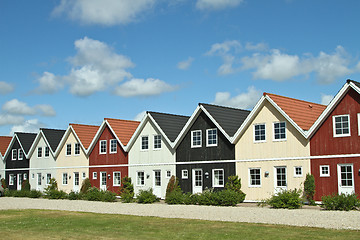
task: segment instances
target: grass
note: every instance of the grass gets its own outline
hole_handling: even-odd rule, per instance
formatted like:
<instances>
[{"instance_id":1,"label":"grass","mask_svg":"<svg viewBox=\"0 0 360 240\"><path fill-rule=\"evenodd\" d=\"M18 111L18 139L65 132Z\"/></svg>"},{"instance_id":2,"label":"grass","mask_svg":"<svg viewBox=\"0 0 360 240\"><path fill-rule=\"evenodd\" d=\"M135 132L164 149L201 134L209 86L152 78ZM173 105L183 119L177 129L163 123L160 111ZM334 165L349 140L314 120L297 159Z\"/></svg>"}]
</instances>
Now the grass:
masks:
<instances>
[{"instance_id":1,"label":"grass","mask_svg":"<svg viewBox=\"0 0 360 240\"><path fill-rule=\"evenodd\" d=\"M342 230L334 230L315 228L295 227L275 225L222 222L196 220L178 219L168 219L153 217L146 217L75 212L38 210L6 210L0 212L0 231L2 239L103 239L207 239L307 239L346 239L348 240L360 238L360 231Z\"/></svg>"}]
</instances>

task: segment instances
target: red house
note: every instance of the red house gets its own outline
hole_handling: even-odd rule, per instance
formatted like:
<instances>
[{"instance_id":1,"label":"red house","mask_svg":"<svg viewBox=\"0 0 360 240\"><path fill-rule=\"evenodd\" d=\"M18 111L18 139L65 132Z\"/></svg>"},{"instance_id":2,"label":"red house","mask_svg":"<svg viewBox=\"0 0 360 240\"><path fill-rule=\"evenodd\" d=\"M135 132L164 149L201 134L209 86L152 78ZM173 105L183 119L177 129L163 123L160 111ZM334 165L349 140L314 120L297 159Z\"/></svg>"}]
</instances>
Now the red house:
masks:
<instances>
[{"instance_id":1,"label":"red house","mask_svg":"<svg viewBox=\"0 0 360 240\"><path fill-rule=\"evenodd\" d=\"M322 196L334 193L344 193L348 194L355 193L360 195L360 157L349 157L349 154L360 154L360 83L348 79L346 83L337 94L317 120L309 131L308 135L310 139L310 150L311 156L340 155L333 158L323 158L311 159L311 172L315 178L316 191L315 196L315 200L320 201Z\"/></svg>"},{"instance_id":2,"label":"red house","mask_svg":"<svg viewBox=\"0 0 360 240\"><path fill-rule=\"evenodd\" d=\"M103 190L107 190L118 193L121 182L121 178L128 175L128 167L126 166L117 167L111 166L108 167L103 165L111 165L128 164L128 154L124 149L140 122L125 120L105 118L93 140L88 150L89 162L89 177L91 185Z\"/></svg>"}]
</instances>

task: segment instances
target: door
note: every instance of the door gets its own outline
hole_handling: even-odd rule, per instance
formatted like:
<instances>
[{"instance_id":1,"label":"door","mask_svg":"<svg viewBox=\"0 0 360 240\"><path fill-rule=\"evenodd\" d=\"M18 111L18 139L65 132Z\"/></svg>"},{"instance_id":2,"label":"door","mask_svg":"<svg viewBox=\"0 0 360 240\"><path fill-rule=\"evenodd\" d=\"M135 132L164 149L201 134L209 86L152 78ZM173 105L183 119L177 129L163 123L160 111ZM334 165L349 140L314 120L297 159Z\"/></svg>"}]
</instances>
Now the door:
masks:
<instances>
[{"instance_id":1,"label":"door","mask_svg":"<svg viewBox=\"0 0 360 240\"><path fill-rule=\"evenodd\" d=\"M192 172L192 180L193 194L200 193L202 193L203 185L203 173L202 169L193 169Z\"/></svg>"},{"instance_id":2,"label":"door","mask_svg":"<svg viewBox=\"0 0 360 240\"><path fill-rule=\"evenodd\" d=\"M353 172L353 165L351 164L340 164L337 166L338 180L338 190L339 194L343 194L342 193L346 194L350 194L354 193L354 189Z\"/></svg>"},{"instance_id":3,"label":"door","mask_svg":"<svg viewBox=\"0 0 360 240\"><path fill-rule=\"evenodd\" d=\"M73 191L75 192L79 192L80 189L79 184L79 172L74 172L74 176Z\"/></svg>"},{"instance_id":4,"label":"door","mask_svg":"<svg viewBox=\"0 0 360 240\"><path fill-rule=\"evenodd\" d=\"M17 190L21 190L22 189L23 175L21 174L17 174Z\"/></svg>"},{"instance_id":5,"label":"door","mask_svg":"<svg viewBox=\"0 0 360 240\"><path fill-rule=\"evenodd\" d=\"M37 181L36 190L41 191L42 179L42 174L41 173L37 173Z\"/></svg>"},{"instance_id":6,"label":"door","mask_svg":"<svg viewBox=\"0 0 360 240\"><path fill-rule=\"evenodd\" d=\"M107 190L107 185L106 187L107 183L107 176L106 172L100 172L100 190Z\"/></svg>"},{"instance_id":7,"label":"door","mask_svg":"<svg viewBox=\"0 0 360 240\"><path fill-rule=\"evenodd\" d=\"M154 195L155 195L160 198L161 198L161 170L154 170L153 173L154 173L153 176L154 180L153 178L153 191Z\"/></svg>"},{"instance_id":8,"label":"door","mask_svg":"<svg viewBox=\"0 0 360 240\"><path fill-rule=\"evenodd\" d=\"M287 173L286 168L285 166L281 166L279 167L275 167L275 175L274 173L275 179L274 178L275 185L275 194L276 194L282 191L287 190Z\"/></svg>"}]
</instances>

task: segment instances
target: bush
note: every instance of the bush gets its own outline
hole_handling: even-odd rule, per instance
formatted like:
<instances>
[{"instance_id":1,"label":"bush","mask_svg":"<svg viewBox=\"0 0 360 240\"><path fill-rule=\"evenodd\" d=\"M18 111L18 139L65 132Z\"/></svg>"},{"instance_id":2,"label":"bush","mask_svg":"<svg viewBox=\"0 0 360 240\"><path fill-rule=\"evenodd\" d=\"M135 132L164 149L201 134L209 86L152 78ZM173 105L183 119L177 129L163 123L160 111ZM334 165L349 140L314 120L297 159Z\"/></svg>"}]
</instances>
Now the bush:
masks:
<instances>
[{"instance_id":1,"label":"bush","mask_svg":"<svg viewBox=\"0 0 360 240\"><path fill-rule=\"evenodd\" d=\"M78 200L82 199L82 195L83 195L82 193L78 192L71 191L68 195L67 198L70 200Z\"/></svg>"},{"instance_id":2,"label":"bush","mask_svg":"<svg viewBox=\"0 0 360 240\"><path fill-rule=\"evenodd\" d=\"M91 187L91 183L89 178L86 178L82 183L82 185L80 191L82 194L88 193L87 192L90 187Z\"/></svg>"},{"instance_id":3,"label":"bush","mask_svg":"<svg viewBox=\"0 0 360 240\"><path fill-rule=\"evenodd\" d=\"M343 194L334 194L322 197L322 201L323 205L321 206L326 210L340 210L344 211L355 210L359 208L360 208L360 200L358 199L356 194L345 194L341 193Z\"/></svg>"},{"instance_id":4,"label":"bush","mask_svg":"<svg viewBox=\"0 0 360 240\"><path fill-rule=\"evenodd\" d=\"M198 202L199 194L192 194L189 192L184 194L183 195L183 200L184 204L189 205L194 205L198 204Z\"/></svg>"},{"instance_id":5,"label":"bush","mask_svg":"<svg viewBox=\"0 0 360 240\"><path fill-rule=\"evenodd\" d=\"M226 190L215 192L215 197L214 195L215 201L217 206L235 206L239 203L244 201L245 197L245 194L241 193L231 190L226 189Z\"/></svg>"},{"instance_id":6,"label":"bush","mask_svg":"<svg viewBox=\"0 0 360 240\"><path fill-rule=\"evenodd\" d=\"M184 196L185 196L181 191L177 190L171 192L166 195L165 202L168 204L183 204L184 202Z\"/></svg>"},{"instance_id":7,"label":"bush","mask_svg":"<svg viewBox=\"0 0 360 240\"><path fill-rule=\"evenodd\" d=\"M136 196L138 204L139 203L145 203L143 204L153 203L160 200L153 194L153 189L151 188L148 190L140 190L138 195Z\"/></svg>"},{"instance_id":8,"label":"bush","mask_svg":"<svg viewBox=\"0 0 360 240\"><path fill-rule=\"evenodd\" d=\"M102 197L102 195L99 189L95 187L90 187L92 188L89 188L87 192L84 196L84 200L85 199L89 201L101 201Z\"/></svg>"},{"instance_id":9,"label":"bush","mask_svg":"<svg viewBox=\"0 0 360 240\"><path fill-rule=\"evenodd\" d=\"M30 191L31 187L28 179L27 179L22 182L22 186L21 190L26 191Z\"/></svg>"},{"instance_id":10,"label":"bush","mask_svg":"<svg viewBox=\"0 0 360 240\"><path fill-rule=\"evenodd\" d=\"M300 199L301 191L299 190L296 189L292 190L285 190L281 192L276 195L274 195L270 198L259 204L260 205L269 205L274 208L280 208L297 209L301 207L302 206L301 197Z\"/></svg>"},{"instance_id":11,"label":"bush","mask_svg":"<svg viewBox=\"0 0 360 240\"><path fill-rule=\"evenodd\" d=\"M127 203L132 202L134 197L134 188L130 177L124 176L126 177L122 178L122 185L120 188L119 192L121 197L121 201Z\"/></svg>"},{"instance_id":12,"label":"bush","mask_svg":"<svg viewBox=\"0 0 360 240\"><path fill-rule=\"evenodd\" d=\"M101 191L102 193L102 197L101 201L106 202L115 202L116 198L116 194L110 191Z\"/></svg>"},{"instance_id":13,"label":"bush","mask_svg":"<svg viewBox=\"0 0 360 240\"><path fill-rule=\"evenodd\" d=\"M200 194L198 194L197 201L198 204L201 205L216 205L216 192L212 192L214 191L211 189L206 189Z\"/></svg>"},{"instance_id":14,"label":"bush","mask_svg":"<svg viewBox=\"0 0 360 240\"><path fill-rule=\"evenodd\" d=\"M61 190L59 191L58 189L57 182L55 178L51 178L49 184L44 190L44 197L50 199L66 199L67 197L67 193Z\"/></svg>"},{"instance_id":15,"label":"bush","mask_svg":"<svg viewBox=\"0 0 360 240\"><path fill-rule=\"evenodd\" d=\"M32 190L28 192L28 197L31 198L39 198L43 195L42 194L40 191L35 190Z\"/></svg>"},{"instance_id":16,"label":"bush","mask_svg":"<svg viewBox=\"0 0 360 240\"><path fill-rule=\"evenodd\" d=\"M174 191L180 191L181 193L181 189L179 185L179 179L173 175L169 180L166 191L166 196Z\"/></svg>"},{"instance_id":17,"label":"bush","mask_svg":"<svg viewBox=\"0 0 360 240\"><path fill-rule=\"evenodd\" d=\"M315 193L315 179L313 175L308 173L304 182L304 196L309 203L309 205L315 205L314 197Z\"/></svg>"},{"instance_id":18,"label":"bush","mask_svg":"<svg viewBox=\"0 0 360 240\"><path fill-rule=\"evenodd\" d=\"M236 192L240 195L238 195L239 199L239 203L243 202L245 200L246 194L242 191L241 190L241 180L237 175L235 176L229 176L228 179L227 183L225 185L225 190L231 190Z\"/></svg>"}]
</instances>

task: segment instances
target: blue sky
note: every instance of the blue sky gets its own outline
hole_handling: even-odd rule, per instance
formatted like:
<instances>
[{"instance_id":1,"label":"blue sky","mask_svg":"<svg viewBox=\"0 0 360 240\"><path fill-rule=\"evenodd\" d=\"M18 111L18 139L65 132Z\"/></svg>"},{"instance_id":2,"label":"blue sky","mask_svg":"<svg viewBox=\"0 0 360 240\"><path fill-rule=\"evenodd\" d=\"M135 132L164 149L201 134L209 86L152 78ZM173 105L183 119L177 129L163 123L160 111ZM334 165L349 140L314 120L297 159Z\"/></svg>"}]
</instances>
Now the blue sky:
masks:
<instances>
[{"instance_id":1,"label":"blue sky","mask_svg":"<svg viewBox=\"0 0 360 240\"><path fill-rule=\"evenodd\" d=\"M311 0L169 0L49 0L45 1L35 0L0 0L0 135L8 135L15 131L35 132L41 127L66 129L69 123L100 124L104 117L127 119L138 119L144 111L155 111L185 115L191 115L199 102L251 109L264 91L272 93L319 103L327 103L337 92L347 79L360 80L359 1Z\"/></svg>"}]
</instances>

